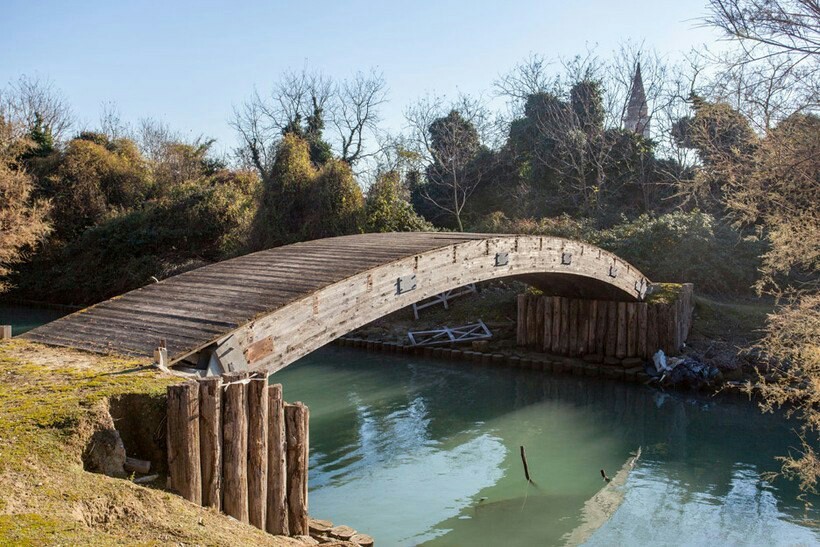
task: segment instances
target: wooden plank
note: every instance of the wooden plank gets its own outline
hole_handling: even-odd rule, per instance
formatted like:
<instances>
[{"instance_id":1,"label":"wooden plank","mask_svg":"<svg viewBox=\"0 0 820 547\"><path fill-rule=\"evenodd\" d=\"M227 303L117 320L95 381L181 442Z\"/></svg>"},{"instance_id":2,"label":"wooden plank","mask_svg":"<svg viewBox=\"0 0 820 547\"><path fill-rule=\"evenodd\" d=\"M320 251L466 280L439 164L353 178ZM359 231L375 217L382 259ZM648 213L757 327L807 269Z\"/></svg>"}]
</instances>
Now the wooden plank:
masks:
<instances>
[{"instance_id":1,"label":"wooden plank","mask_svg":"<svg viewBox=\"0 0 820 547\"><path fill-rule=\"evenodd\" d=\"M268 472L268 427L269 423L268 388L267 377L251 379L247 386L248 420L249 425L248 442L248 508L250 524L262 530L266 530L266 519Z\"/></svg>"},{"instance_id":2,"label":"wooden plank","mask_svg":"<svg viewBox=\"0 0 820 547\"><path fill-rule=\"evenodd\" d=\"M569 355L570 339L570 300L562 297L560 309L561 313L560 344L560 354L565 355Z\"/></svg>"},{"instance_id":3,"label":"wooden plank","mask_svg":"<svg viewBox=\"0 0 820 547\"><path fill-rule=\"evenodd\" d=\"M287 446L287 475L288 527L291 535L305 535L309 533L308 524L308 503L307 494L308 472L308 427L309 413L307 407L300 402L285 405L285 415Z\"/></svg>"},{"instance_id":4,"label":"wooden plank","mask_svg":"<svg viewBox=\"0 0 820 547\"><path fill-rule=\"evenodd\" d=\"M526 330L527 306L527 296L525 293L517 295L517 316L516 341L518 346L526 346L527 340Z\"/></svg>"},{"instance_id":5,"label":"wooden plank","mask_svg":"<svg viewBox=\"0 0 820 547\"><path fill-rule=\"evenodd\" d=\"M552 303L552 323L551 346L550 351L555 354L559 354L561 345L561 327L562 305L562 298L555 296L551 297Z\"/></svg>"},{"instance_id":6,"label":"wooden plank","mask_svg":"<svg viewBox=\"0 0 820 547\"><path fill-rule=\"evenodd\" d=\"M270 533L276 535L289 535L287 497L287 470L286 461L287 455L286 446L284 404L281 384L275 384L268 387L269 426L268 431L268 476L266 522L266 530Z\"/></svg>"},{"instance_id":7,"label":"wooden plank","mask_svg":"<svg viewBox=\"0 0 820 547\"><path fill-rule=\"evenodd\" d=\"M627 318L626 316L627 325L627 344L626 353L627 357L635 357L637 354L638 327L637 308L637 303L629 302L626 304Z\"/></svg>"},{"instance_id":8,"label":"wooden plank","mask_svg":"<svg viewBox=\"0 0 820 547\"><path fill-rule=\"evenodd\" d=\"M535 325L536 332L534 349L537 351L543 351L544 339L544 324L545 304L544 302L546 297L542 295L538 295L536 298Z\"/></svg>"},{"instance_id":9,"label":"wooden plank","mask_svg":"<svg viewBox=\"0 0 820 547\"><path fill-rule=\"evenodd\" d=\"M637 323L638 333L636 355L643 358L648 357L647 342L647 336L648 322L647 320L648 306L646 302L637 303Z\"/></svg>"},{"instance_id":10,"label":"wooden plank","mask_svg":"<svg viewBox=\"0 0 820 547\"><path fill-rule=\"evenodd\" d=\"M587 344L585 350L586 354L593 354L597 353L596 344L597 346L597 316L598 300L588 300L588 317Z\"/></svg>"},{"instance_id":11,"label":"wooden plank","mask_svg":"<svg viewBox=\"0 0 820 547\"><path fill-rule=\"evenodd\" d=\"M590 300L579 300L579 319L578 338L577 353L580 355L584 355L588 353L589 335L590 311Z\"/></svg>"},{"instance_id":12,"label":"wooden plank","mask_svg":"<svg viewBox=\"0 0 820 547\"><path fill-rule=\"evenodd\" d=\"M167 387L167 437L169 480L170 489L193 503L200 505L202 501L199 424L199 387L195 381Z\"/></svg>"},{"instance_id":13,"label":"wooden plank","mask_svg":"<svg viewBox=\"0 0 820 547\"><path fill-rule=\"evenodd\" d=\"M247 377L247 373L227 373L222 376L226 384L223 401L223 512L245 523L249 523L248 502L248 479L247 475L248 457L248 420L247 387L244 381Z\"/></svg>"},{"instance_id":14,"label":"wooden plank","mask_svg":"<svg viewBox=\"0 0 820 547\"><path fill-rule=\"evenodd\" d=\"M658 348L668 354L669 352L670 343L668 337L668 331L667 327L669 322L668 319L669 310L667 305L660 303L656 305L657 338L657 342Z\"/></svg>"},{"instance_id":15,"label":"wooden plank","mask_svg":"<svg viewBox=\"0 0 820 547\"><path fill-rule=\"evenodd\" d=\"M540 351L550 352L552 345L553 319L553 306L554 298L549 296L543 296L544 304L544 308L543 315L544 319L543 334L543 344Z\"/></svg>"},{"instance_id":16,"label":"wooden plank","mask_svg":"<svg viewBox=\"0 0 820 547\"><path fill-rule=\"evenodd\" d=\"M199 418L200 452L202 480L202 506L211 507L217 510L221 510L221 486L222 464L221 431L222 427L221 418L222 378L218 376L199 379Z\"/></svg>"},{"instance_id":17,"label":"wooden plank","mask_svg":"<svg viewBox=\"0 0 820 547\"><path fill-rule=\"evenodd\" d=\"M527 294L527 316L526 320L527 338L527 347L531 349L535 349L537 342L537 335L536 320L537 308L536 297L531 294Z\"/></svg>"},{"instance_id":18,"label":"wooden plank","mask_svg":"<svg viewBox=\"0 0 820 547\"><path fill-rule=\"evenodd\" d=\"M596 300L596 306L598 310L596 324L596 345L594 353L604 355L606 348L607 325L608 315L607 317L608 305L606 301Z\"/></svg>"},{"instance_id":19,"label":"wooden plank","mask_svg":"<svg viewBox=\"0 0 820 547\"><path fill-rule=\"evenodd\" d=\"M627 353L627 302L617 302L617 341L615 355L618 358L624 358Z\"/></svg>"},{"instance_id":20,"label":"wooden plank","mask_svg":"<svg viewBox=\"0 0 820 547\"><path fill-rule=\"evenodd\" d=\"M659 349L658 336L657 308L657 304L647 304L647 321L646 336L647 356L650 357Z\"/></svg>"},{"instance_id":21,"label":"wooden plank","mask_svg":"<svg viewBox=\"0 0 820 547\"><path fill-rule=\"evenodd\" d=\"M578 343L579 321L579 314L580 300L574 298L570 299L569 316L569 342L568 355L577 355Z\"/></svg>"},{"instance_id":22,"label":"wooden plank","mask_svg":"<svg viewBox=\"0 0 820 547\"><path fill-rule=\"evenodd\" d=\"M607 325L606 344L605 355L610 356L615 356L617 352L618 320L618 303L614 301L607 301Z\"/></svg>"}]
</instances>

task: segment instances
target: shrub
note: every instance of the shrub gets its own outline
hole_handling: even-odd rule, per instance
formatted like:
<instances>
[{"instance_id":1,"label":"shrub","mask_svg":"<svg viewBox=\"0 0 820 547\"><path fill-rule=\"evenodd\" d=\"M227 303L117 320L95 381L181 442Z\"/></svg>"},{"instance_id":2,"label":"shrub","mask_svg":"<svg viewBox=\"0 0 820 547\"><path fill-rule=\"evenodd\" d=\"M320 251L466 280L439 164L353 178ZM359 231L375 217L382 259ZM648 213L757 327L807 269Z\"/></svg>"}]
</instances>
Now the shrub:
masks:
<instances>
[{"instance_id":1,"label":"shrub","mask_svg":"<svg viewBox=\"0 0 820 547\"><path fill-rule=\"evenodd\" d=\"M369 188L365 204L365 230L371 232L433 231L434 227L415 212L408 199L408 192L402 187L399 175L396 171L390 171L381 175Z\"/></svg>"},{"instance_id":2,"label":"shrub","mask_svg":"<svg viewBox=\"0 0 820 547\"><path fill-rule=\"evenodd\" d=\"M755 238L745 237L729 226L719 222L711 215L699 211L687 212L675 212L657 216L645 214L632 221L622 223L599 233L592 241L630 262L654 281L695 283L698 290L708 293L747 293L757 278L760 261L759 257L766 246Z\"/></svg>"},{"instance_id":3,"label":"shrub","mask_svg":"<svg viewBox=\"0 0 820 547\"><path fill-rule=\"evenodd\" d=\"M149 204L144 208L115 216L85 231L76 239L59 249L42 255L18 274L19 289L23 296L55 302L87 304L105 299L149 283L152 277L161 278L236 254L243 248L255 209L259 183L253 174L242 172L234 173L224 172L202 182L184 184L174 189L166 199Z\"/></svg>"}]
</instances>

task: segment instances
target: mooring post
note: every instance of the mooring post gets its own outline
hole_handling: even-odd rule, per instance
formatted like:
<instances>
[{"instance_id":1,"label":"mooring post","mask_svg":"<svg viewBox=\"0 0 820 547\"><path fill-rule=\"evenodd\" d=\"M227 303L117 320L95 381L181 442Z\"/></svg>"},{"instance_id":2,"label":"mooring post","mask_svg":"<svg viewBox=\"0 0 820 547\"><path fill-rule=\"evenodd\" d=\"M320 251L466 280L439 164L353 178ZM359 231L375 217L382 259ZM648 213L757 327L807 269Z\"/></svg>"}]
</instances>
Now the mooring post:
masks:
<instances>
[{"instance_id":1,"label":"mooring post","mask_svg":"<svg viewBox=\"0 0 820 547\"><path fill-rule=\"evenodd\" d=\"M10 325L0 325L0 340L7 339L11 339L12 337L12 326Z\"/></svg>"},{"instance_id":2,"label":"mooring post","mask_svg":"<svg viewBox=\"0 0 820 547\"><path fill-rule=\"evenodd\" d=\"M268 471L266 529L269 533L276 535L289 535L287 496L287 486L286 447L284 402L281 383L268 386Z\"/></svg>"},{"instance_id":3,"label":"mooring post","mask_svg":"<svg viewBox=\"0 0 820 547\"><path fill-rule=\"evenodd\" d=\"M249 433L248 434L248 499L249 523L262 530L266 530L266 510L268 478L268 414L269 410L267 377L251 379L247 387Z\"/></svg>"},{"instance_id":4,"label":"mooring post","mask_svg":"<svg viewBox=\"0 0 820 547\"><path fill-rule=\"evenodd\" d=\"M308 408L300 402L285 406L285 413L287 444L287 470L288 524L290 534L294 536L308 534L308 504L307 493L308 471Z\"/></svg>"},{"instance_id":5,"label":"mooring post","mask_svg":"<svg viewBox=\"0 0 820 547\"><path fill-rule=\"evenodd\" d=\"M202 506L211 507L221 511L222 441L221 437L222 427L222 380L220 376L203 378L199 380L200 386L199 400L200 408L200 436L202 479Z\"/></svg>"},{"instance_id":6,"label":"mooring post","mask_svg":"<svg viewBox=\"0 0 820 547\"><path fill-rule=\"evenodd\" d=\"M191 381L181 384L167 387L167 435L169 482L170 489L177 492L186 499L197 504L202 503L199 426L199 387L197 382Z\"/></svg>"},{"instance_id":7,"label":"mooring post","mask_svg":"<svg viewBox=\"0 0 820 547\"><path fill-rule=\"evenodd\" d=\"M528 465L528 462L526 456L525 448L522 444L520 447L520 453L523 465L526 480L531 483L533 482L530 476Z\"/></svg>"},{"instance_id":8,"label":"mooring post","mask_svg":"<svg viewBox=\"0 0 820 547\"><path fill-rule=\"evenodd\" d=\"M223 378L226 384L224 391L223 412L223 512L245 523L249 523L248 504L248 482L247 477L248 455L248 429L246 377L248 373L226 373Z\"/></svg>"}]
</instances>

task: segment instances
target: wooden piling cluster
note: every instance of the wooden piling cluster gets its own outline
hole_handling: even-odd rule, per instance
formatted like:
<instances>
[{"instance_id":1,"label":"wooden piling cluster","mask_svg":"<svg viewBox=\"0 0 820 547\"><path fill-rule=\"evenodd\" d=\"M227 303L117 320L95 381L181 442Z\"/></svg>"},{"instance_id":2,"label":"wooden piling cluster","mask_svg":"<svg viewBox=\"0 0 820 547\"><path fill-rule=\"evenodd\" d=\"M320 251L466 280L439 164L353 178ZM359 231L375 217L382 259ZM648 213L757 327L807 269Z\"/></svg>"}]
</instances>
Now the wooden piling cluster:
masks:
<instances>
[{"instance_id":1,"label":"wooden piling cluster","mask_svg":"<svg viewBox=\"0 0 820 547\"><path fill-rule=\"evenodd\" d=\"M594 300L527 294L518 295L517 330L516 338L519 345L537 351L569 356L598 355L620 359L629 358L650 358L659 348L668 354L677 354L687 337L691 326L693 307L693 284L683 284L677 298L672 302L633 302Z\"/></svg>"},{"instance_id":2,"label":"wooden piling cluster","mask_svg":"<svg viewBox=\"0 0 820 547\"><path fill-rule=\"evenodd\" d=\"M245 373L229 373L219 377L212 377L167 387L167 435L169 488L190 501L205 506L215 508L239 520L276 535L308 535L307 495L309 431L309 410L301 403L288 404L283 401L281 384L269 385L266 378L251 378Z\"/></svg>"}]
</instances>

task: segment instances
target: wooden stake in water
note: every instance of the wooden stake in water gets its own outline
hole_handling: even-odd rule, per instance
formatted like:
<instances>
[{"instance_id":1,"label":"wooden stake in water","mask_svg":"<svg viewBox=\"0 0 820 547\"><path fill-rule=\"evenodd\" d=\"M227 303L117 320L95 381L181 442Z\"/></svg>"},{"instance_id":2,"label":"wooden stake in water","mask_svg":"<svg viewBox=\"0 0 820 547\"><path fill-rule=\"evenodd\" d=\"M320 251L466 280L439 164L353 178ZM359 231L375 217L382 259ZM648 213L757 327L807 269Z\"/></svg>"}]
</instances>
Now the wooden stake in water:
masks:
<instances>
[{"instance_id":1,"label":"wooden stake in water","mask_svg":"<svg viewBox=\"0 0 820 547\"><path fill-rule=\"evenodd\" d=\"M520 450L521 457L524 469L525 477L528 482L531 483L533 482L530 476L525 450L525 446L521 445Z\"/></svg>"}]
</instances>

